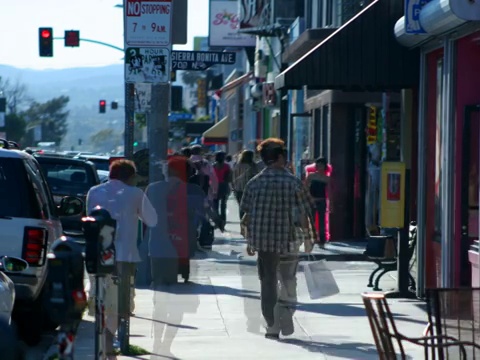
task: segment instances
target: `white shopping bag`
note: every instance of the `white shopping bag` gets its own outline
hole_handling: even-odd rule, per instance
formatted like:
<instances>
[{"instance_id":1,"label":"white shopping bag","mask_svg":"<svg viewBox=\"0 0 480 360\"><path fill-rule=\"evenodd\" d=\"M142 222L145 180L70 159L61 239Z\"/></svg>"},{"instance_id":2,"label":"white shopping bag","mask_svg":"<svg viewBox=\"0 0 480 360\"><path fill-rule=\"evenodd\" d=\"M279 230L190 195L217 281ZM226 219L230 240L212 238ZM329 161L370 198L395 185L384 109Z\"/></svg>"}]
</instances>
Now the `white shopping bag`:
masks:
<instances>
[{"instance_id":1,"label":"white shopping bag","mask_svg":"<svg viewBox=\"0 0 480 360\"><path fill-rule=\"evenodd\" d=\"M334 295L339 293L339 289L337 284L333 275L329 269L325 260L319 260L321 261L305 262L303 264L303 268L308 289L310 298L313 299L317 299L326 297Z\"/></svg>"}]
</instances>

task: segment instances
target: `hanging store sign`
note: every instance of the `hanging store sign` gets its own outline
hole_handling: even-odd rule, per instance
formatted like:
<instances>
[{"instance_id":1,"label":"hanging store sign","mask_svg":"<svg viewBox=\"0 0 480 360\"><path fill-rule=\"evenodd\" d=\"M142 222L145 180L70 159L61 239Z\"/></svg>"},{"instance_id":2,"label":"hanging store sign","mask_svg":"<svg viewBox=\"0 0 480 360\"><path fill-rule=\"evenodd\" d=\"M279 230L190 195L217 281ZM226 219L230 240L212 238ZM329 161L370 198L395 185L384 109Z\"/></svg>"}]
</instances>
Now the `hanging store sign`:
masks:
<instances>
[{"instance_id":1,"label":"hanging store sign","mask_svg":"<svg viewBox=\"0 0 480 360\"><path fill-rule=\"evenodd\" d=\"M210 0L209 33L209 46L214 47L254 47L256 43L256 37L248 34L243 34L238 32L240 23L239 14L238 1L233 1L229 0L225 1L214 0Z\"/></svg>"},{"instance_id":2,"label":"hanging store sign","mask_svg":"<svg viewBox=\"0 0 480 360\"><path fill-rule=\"evenodd\" d=\"M376 143L377 141L377 108L374 106L370 106L369 110L369 114L367 126L367 145L371 145Z\"/></svg>"},{"instance_id":3,"label":"hanging store sign","mask_svg":"<svg viewBox=\"0 0 480 360\"><path fill-rule=\"evenodd\" d=\"M422 27L420 21L420 13L422 9L430 0L405 0L405 32L408 34L425 34L426 32Z\"/></svg>"},{"instance_id":4,"label":"hanging store sign","mask_svg":"<svg viewBox=\"0 0 480 360\"><path fill-rule=\"evenodd\" d=\"M275 89L274 82L267 82L263 84L262 88L263 92L263 100L264 106L271 107L277 106L276 105L277 94Z\"/></svg>"}]
</instances>

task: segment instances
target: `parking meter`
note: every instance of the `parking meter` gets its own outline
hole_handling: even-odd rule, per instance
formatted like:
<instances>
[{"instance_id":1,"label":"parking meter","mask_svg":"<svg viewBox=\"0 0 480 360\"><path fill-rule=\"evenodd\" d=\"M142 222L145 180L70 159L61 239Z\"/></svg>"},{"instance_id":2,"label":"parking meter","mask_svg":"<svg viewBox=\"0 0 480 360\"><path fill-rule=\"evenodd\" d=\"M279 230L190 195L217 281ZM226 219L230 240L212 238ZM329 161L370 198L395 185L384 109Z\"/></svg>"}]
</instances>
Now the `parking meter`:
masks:
<instances>
[{"instance_id":1,"label":"parking meter","mask_svg":"<svg viewBox=\"0 0 480 360\"><path fill-rule=\"evenodd\" d=\"M49 270L48 275L49 293L47 299L47 305L50 311L50 317L55 323L62 324L70 324L81 320L81 316L86 306L86 299L84 287L84 261L81 246L74 241L76 240L66 237L61 237L54 242L50 252L47 256Z\"/></svg>"},{"instance_id":2,"label":"parking meter","mask_svg":"<svg viewBox=\"0 0 480 360\"><path fill-rule=\"evenodd\" d=\"M83 228L85 237L86 245L85 262L88 273L96 275L104 275L113 273L115 268L115 243L114 243L116 228L116 221L110 217L110 213L106 210L98 207L93 210L89 216L82 218Z\"/></svg>"}]
</instances>

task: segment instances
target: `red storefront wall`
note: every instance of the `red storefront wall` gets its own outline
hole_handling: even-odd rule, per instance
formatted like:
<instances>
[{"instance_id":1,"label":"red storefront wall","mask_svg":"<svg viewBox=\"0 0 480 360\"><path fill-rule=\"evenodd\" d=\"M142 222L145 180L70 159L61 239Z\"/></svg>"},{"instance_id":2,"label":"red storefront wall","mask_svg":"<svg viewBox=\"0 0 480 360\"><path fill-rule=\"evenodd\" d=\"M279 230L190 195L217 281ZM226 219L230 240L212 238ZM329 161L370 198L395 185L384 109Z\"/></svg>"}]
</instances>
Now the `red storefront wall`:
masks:
<instances>
[{"instance_id":1,"label":"red storefront wall","mask_svg":"<svg viewBox=\"0 0 480 360\"><path fill-rule=\"evenodd\" d=\"M469 233L478 231L478 222L468 222L462 219L462 205L462 201L468 203L467 199L462 199L462 189L467 188L476 183L467 179L462 182L462 165L466 166L468 174L473 176L478 181L478 154L479 150L478 125L479 118L478 114L471 120L472 125L464 134L464 114L465 106L480 104L480 31L459 39L456 44L457 57L456 61L455 104L456 117L455 142L455 223L454 227L455 251L455 286L470 285L470 265L468 261L467 252L469 244L462 246L462 224L469 223ZM464 154L463 144L470 141L469 154ZM465 156L471 160L465 164L463 160ZM477 181L474 191L478 194L478 183ZM468 135L468 139L463 138ZM476 226L477 230L472 229Z\"/></svg>"},{"instance_id":2,"label":"red storefront wall","mask_svg":"<svg viewBox=\"0 0 480 360\"><path fill-rule=\"evenodd\" d=\"M436 171L437 135L437 103L438 91L440 87L438 83L438 76L437 71L438 63L443 57L443 48L432 52L427 55L427 112L426 116L427 122L427 172L426 187L427 191L426 198L426 257L425 261L426 271L426 287L436 287L440 285L441 263L441 253L440 234L435 231L435 217L436 213L435 198L436 191L438 192L438 184L435 179Z\"/></svg>"},{"instance_id":3,"label":"red storefront wall","mask_svg":"<svg viewBox=\"0 0 480 360\"><path fill-rule=\"evenodd\" d=\"M462 207L462 181L463 139L464 111L465 105L480 104L480 31L458 40L456 44L456 71L454 95L455 147L455 170L454 201L455 206L454 233L455 252L454 257L454 285L459 287L463 271L469 267L464 254L465 250L461 249ZM426 231L426 287L433 287L440 286L441 266L441 252L440 233L435 230L435 218L439 216L438 207L435 206L435 195L438 191L439 184L436 178L436 168L440 159L437 155L440 132L437 129L437 102L438 92L441 88L438 84L438 63L443 57L443 49L439 49L427 54L427 158ZM476 149L478 153L478 136L477 138Z\"/></svg>"}]
</instances>

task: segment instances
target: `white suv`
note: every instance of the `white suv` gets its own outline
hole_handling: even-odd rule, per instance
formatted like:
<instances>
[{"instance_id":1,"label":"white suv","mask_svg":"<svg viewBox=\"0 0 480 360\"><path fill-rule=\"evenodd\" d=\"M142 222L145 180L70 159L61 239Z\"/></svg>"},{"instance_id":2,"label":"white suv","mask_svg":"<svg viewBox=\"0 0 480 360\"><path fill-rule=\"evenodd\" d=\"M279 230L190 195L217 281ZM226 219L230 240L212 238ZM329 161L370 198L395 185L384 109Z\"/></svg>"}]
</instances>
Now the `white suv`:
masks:
<instances>
[{"instance_id":1,"label":"white suv","mask_svg":"<svg viewBox=\"0 0 480 360\"><path fill-rule=\"evenodd\" d=\"M24 326L29 329L26 333L33 343L39 340L45 314L42 310L48 272L47 267L47 254L53 242L62 235L62 227L59 216L59 211L55 205L46 181L35 158L25 152L9 148L10 143L0 138L0 256L6 255L24 259L29 265L28 269L20 273L9 275L15 285L16 299L15 311L18 315L18 325L21 333Z\"/></svg>"}]
</instances>

